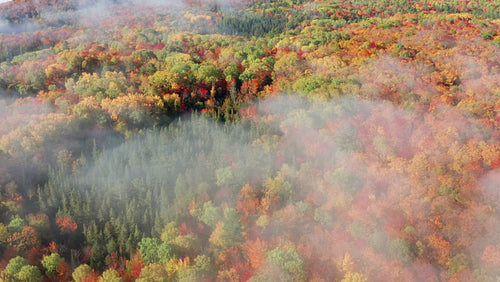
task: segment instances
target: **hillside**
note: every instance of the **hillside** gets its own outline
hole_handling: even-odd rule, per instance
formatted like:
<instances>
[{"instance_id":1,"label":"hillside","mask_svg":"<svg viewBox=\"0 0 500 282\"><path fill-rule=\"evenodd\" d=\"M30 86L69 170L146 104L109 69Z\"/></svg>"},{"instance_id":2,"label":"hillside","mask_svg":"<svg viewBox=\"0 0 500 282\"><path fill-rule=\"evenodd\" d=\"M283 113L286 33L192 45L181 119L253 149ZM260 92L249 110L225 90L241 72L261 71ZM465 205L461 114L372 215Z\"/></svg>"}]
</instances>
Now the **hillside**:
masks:
<instances>
[{"instance_id":1,"label":"hillside","mask_svg":"<svg viewBox=\"0 0 500 282\"><path fill-rule=\"evenodd\" d=\"M500 272L500 3L494 0L449 1L429 0L326 1L188 0L166 1L101 1L15 0L0 5L0 280L15 281L498 281Z\"/></svg>"}]
</instances>

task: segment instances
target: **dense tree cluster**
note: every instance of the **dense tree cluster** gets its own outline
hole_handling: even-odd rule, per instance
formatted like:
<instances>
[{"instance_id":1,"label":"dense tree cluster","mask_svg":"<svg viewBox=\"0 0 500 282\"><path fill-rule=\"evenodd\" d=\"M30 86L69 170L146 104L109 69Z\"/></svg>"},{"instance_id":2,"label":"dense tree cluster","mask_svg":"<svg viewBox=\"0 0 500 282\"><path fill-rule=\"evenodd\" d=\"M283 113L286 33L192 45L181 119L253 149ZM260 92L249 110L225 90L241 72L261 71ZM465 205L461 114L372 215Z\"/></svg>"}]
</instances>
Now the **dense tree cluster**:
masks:
<instances>
[{"instance_id":1,"label":"dense tree cluster","mask_svg":"<svg viewBox=\"0 0 500 282\"><path fill-rule=\"evenodd\" d=\"M0 89L0 281L441 281L497 281L500 276L499 200L500 166L500 30L498 2L493 0L449 1L418 0L412 1L244 1L178 0L170 3L129 1L15 1L0 5Z\"/></svg>"}]
</instances>

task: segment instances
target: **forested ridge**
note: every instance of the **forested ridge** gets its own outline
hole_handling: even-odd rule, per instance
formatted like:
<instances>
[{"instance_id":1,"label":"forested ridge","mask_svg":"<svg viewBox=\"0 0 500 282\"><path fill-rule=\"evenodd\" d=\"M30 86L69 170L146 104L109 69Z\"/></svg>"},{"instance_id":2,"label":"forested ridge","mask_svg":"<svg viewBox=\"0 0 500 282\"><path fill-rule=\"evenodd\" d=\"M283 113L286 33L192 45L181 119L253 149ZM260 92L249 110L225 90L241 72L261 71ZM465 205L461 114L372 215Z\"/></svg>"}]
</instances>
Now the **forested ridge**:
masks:
<instances>
[{"instance_id":1,"label":"forested ridge","mask_svg":"<svg viewBox=\"0 0 500 282\"><path fill-rule=\"evenodd\" d=\"M431 0L324 1L194 0L158 1L114 0L35 1L17 0L0 5L0 281L498 281L500 274L500 5L496 0L445 1Z\"/></svg>"}]
</instances>

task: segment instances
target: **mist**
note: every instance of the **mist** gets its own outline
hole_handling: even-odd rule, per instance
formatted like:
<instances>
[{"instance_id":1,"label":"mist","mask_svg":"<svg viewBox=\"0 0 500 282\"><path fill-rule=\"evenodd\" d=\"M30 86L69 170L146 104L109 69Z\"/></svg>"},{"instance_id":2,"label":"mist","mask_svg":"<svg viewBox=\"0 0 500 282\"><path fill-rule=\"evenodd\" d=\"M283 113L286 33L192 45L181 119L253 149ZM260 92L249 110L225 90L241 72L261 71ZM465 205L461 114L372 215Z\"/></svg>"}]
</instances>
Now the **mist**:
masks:
<instances>
[{"instance_id":1,"label":"mist","mask_svg":"<svg viewBox=\"0 0 500 282\"><path fill-rule=\"evenodd\" d=\"M59 277L85 268L89 277L113 273L127 280L218 281L416 281L465 280L495 281L500 275L500 189L500 153L498 125L498 35L494 32L495 22L458 15L412 15L366 19L358 13L349 23L346 15L323 3L283 3L236 1L87 1L49 5L15 25L6 20L0 23L3 34L0 81L6 92L0 101L0 192L1 204L0 242L2 275L14 275L7 265L18 256L28 258L30 265L51 275L42 260L56 253L66 264Z\"/></svg>"},{"instance_id":2,"label":"mist","mask_svg":"<svg viewBox=\"0 0 500 282\"><path fill-rule=\"evenodd\" d=\"M490 218L476 219L487 206L478 206L476 200L482 199L494 208L499 204L497 180L498 170L492 171L472 182L447 186L448 176L431 167L442 163L457 171L461 166L458 152L470 147L469 137L482 144L484 150L492 150L496 145L479 125L462 114L451 109L443 109L437 114L424 114L403 110L387 102L362 100L357 98L340 98L329 101L315 101L299 95L280 95L260 101L251 126L248 122L220 124L195 115L172 124L169 129L146 131L86 162L74 176L59 175L54 183L55 189L69 194L98 195L99 200L85 203L104 221L122 222L132 215L144 236L159 236L166 223L200 220L208 230L215 227L203 216L208 205L214 205L220 214L227 210L238 210L241 232L228 237L231 243L260 240L268 243L267 250L295 245L303 261L303 271L331 280L337 280L346 275L353 275L363 265L363 275L370 280L393 279L411 281L441 279L445 273L455 274L449 267L448 260L465 253L474 260L466 264L494 276L496 271L483 266L482 251L488 246L498 245L497 230L482 229ZM272 267L272 263L255 270L256 279L271 279L300 280L297 273ZM259 197L259 209L244 212L245 198L241 191L245 186ZM434 143L436 147L422 146L422 141L437 136L445 132L446 143ZM438 241L446 239L454 241L458 249L439 249ZM379 271L389 263L398 273ZM208 246L199 240L194 249L205 250ZM55 197L46 186L46 198ZM339 267L326 270L322 266L332 264ZM225 222L221 214L211 220ZM72 215L84 224L89 220ZM350 266L339 266L347 260Z\"/></svg>"},{"instance_id":3,"label":"mist","mask_svg":"<svg viewBox=\"0 0 500 282\"><path fill-rule=\"evenodd\" d=\"M16 4L18 8L20 6L28 12L34 9L36 16L32 16L26 15L12 22L8 20L9 16L9 7L3 12L5 17L0 19L0 33L9 34L13 34L36 31L51 27L78 26L92 29L92 32L99 33L103 28L108 29L119 26L128 25L138 21L145 22L143 18L152 16L165 15L182 21L184 12L194 8L198 10L211 9L214 7L227 10L227 8L244 3L241 1L215 1L209 0L196 2L196 6L192 3L188 5L184 0L165 1L153 0L142 1L130 0L119 1L111 0L86 0L82 1L71 1L67 3L60 2L52 3L32 3ZM183 26L179 22L178 27ZM113 21L108 20L113 17ZM139 21L137 17L141 18Z\"/></svg>"}]
</instances>

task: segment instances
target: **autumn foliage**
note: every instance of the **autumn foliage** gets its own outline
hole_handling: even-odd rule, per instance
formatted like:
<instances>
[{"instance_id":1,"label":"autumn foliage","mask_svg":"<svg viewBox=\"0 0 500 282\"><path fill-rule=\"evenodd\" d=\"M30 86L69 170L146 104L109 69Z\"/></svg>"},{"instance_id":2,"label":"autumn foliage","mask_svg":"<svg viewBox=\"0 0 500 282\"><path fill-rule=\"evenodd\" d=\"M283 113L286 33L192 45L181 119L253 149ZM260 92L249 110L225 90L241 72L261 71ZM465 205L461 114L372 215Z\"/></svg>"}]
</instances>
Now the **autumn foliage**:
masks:
<instances>
[{"instance_id":1,"label":"autumn foliage","mask_svg":"<svg viewBox=\"0 0 500 282\"><path fill-rule=\"evenodd\" d=\"M0 281L292 281L493 281L500 276L499 200L500 166L500 44L498 3L492 0L330 1L208 1L33 1L15 0L0 5Z\"/></svg>"},{"instance_id":2,"label":"autumn foliage","mask_svg":"<svg viewBox=\"0 0 500 282\"><path fill-rule=\"evenodd\" d=\"M76 230L77 228L78 227L76 222L67 217L59 217L57 218L56 219L56 224L62 234L69 233L70 233Z\"/></svg>"}]
</instances>

